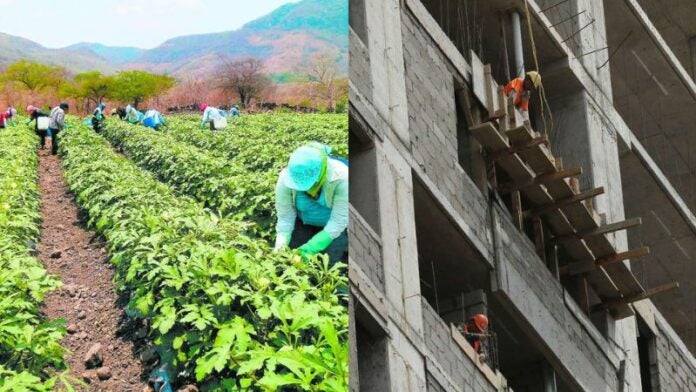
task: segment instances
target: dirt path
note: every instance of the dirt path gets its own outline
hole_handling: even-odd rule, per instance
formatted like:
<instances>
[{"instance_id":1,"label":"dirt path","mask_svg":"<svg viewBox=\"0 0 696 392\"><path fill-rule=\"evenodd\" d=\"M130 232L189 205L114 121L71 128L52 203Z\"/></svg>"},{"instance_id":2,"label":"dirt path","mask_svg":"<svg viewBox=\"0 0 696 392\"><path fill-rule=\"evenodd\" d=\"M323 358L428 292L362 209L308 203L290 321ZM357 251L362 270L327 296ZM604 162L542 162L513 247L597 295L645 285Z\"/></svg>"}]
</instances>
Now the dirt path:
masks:
<instances>
[{"instance_id":1,"label":"dirt path","mask_svg":"<svg viewBox=\"0 0 696 392\"><path fill-rule=\"evenodd\" d=\"M106 250L94 232L88 231L80 220L79 210L67 188L58 156L51 156L48 148L40 151L40 186L42 193L42 221L40 242L38 246L39 258L50 273L59 276L64 285L63 289L52 293L46 298L44 312L52 318L66 318L69 331L62 343L71 353L66 357L73 376L89 379L89 391L142 391L146 384L140 379L143 372L138 355L138 349L128 337L122 336L118 328L124 312L119 305L112 281L114 273L113 268L108 262ZM103 364L89 370L85 368L85 356L97 343L101 344Z\"/></svg>"}]
</instances>

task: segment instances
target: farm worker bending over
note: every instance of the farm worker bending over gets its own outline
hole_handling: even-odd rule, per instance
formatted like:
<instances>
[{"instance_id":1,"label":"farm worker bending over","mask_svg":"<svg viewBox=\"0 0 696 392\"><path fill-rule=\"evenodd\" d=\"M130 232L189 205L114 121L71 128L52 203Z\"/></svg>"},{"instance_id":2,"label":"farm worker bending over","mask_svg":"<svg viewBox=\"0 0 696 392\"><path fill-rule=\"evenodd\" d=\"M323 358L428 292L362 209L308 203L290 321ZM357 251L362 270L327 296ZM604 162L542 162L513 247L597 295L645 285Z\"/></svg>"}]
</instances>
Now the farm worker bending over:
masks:
<instances>
[{"instance_id":1,"label":"farm worker bending over","mask_svg":"<svg viewBox=\"0 0 696 392\"><path fill-rule=\"evenodd\" d=\"M50 115L49 126L52 136L52 155L56 155L57 153L59 142L59 134L65 127L65 114L69 109L69 105L66 103L60 103L60 105L52 109Z\"/></svg>"},{"instance_id":2,"label":"farm worker bending over","mask_svg":"<svg viewBox=\"0 0 696 392\"><path fill-rule=\"evenodd\" d=\"M36 107L32 105L28 105L26 110L30 117L25 124L29 124L33 121L35 121L35 132L40 138L40 143L41 149L45 149L45 142L47 134L49 122L48 115L40 110ZM38 118L43 118L43 120L39 121Z\"/></svg>"},{"instance_id":3,"label":"farm worker bending over","mask_svg":"<svg viewBox=\"0 0 696 392\"><path fill-rule=\"evenodd\" d=\"M8 128L10 124L14 125L14 121L12 121L12 117L13 117L12 113L8 107L8 110L1 113L0 114L0 129Z\"/></svg>"},{"instance_id":4,"label":"farm worker bending over","mask_svg":"<svg viewBox=\"0 0 696 392\"><path fill-rule=\"evenodd\" d=\"M126 109L126 114L125 118L129 123L134 124L140 122L144 118L143 114L130 105L127 105Z\"/></svg>"},{"instance_id":5,"label":"farm worker bending over","mask_svg":"<svg viewBox=\"0 0 696 392\"><path fill-rule=\"evenodd\" d=\"M146 127L150 127L155 129L159 129L160 125L166 127L165 120L161 113L154 109L150 109L145 113L143 121L143 125Z\"/></svg>"},{"instance_id":6,"label":"farm worker bending over","mask_svg":"<svg viewBox=\"0 0 696 392\"><path fill-rule=\"evenodd\" d=\"M102 102L97 107L93 113L91 123L94 130L99 134L103 129L103 122L105 118L104 111L106 104Z\"/></svg>"},{"instance_id":7,"label":"farm worker bending over","mask_svg":"<svg viewBox=\"0 0 696 392\"><path fill-rule=\"evenodd\" d=\"M529 98L530 100L532 90L539 88L541 84L541 77L539 73L535 71L528 71L525 78L518 77L512 80L505 86L503 91L506 96L511 96L513 99L516 107L524 111L528 111L529 103Z\"/></svg>"},{"instance_id":8,"label":"farm worker bending over","mask_svg":"<svg viewBox=\"0 0 696 392\"><path fill-rule=\"evenodd\" d=\"M203 111L203 117L201 123L201 129L203 129L207 123L209 124L210 130L221 129L225 127L223 126L216 128L215 123L217 122L221 122L225 117L223 112L217 108L210 106L203 102L200 106L200 110Z\"/></svg>"},{"instance_id":9,"label":"farm worker bending over","mask_svg":"<svg viewBox=\"0 0 696 392\"><path fill-rule=\"evenodd\" d=\"M290 157L288 167L281 171L276 187L276 209L278 220L276 227L277 234L275 246L275 251L287 246L298 248L303 257L320 253L328 254L331 266L338 261L346 261L344 256L347 251L348 199L349 195L348 180L349 169L346 163L330 155L331 148L316 142L312 142L295 150Z\"/></svg>"},{"instance_id":10,"label":"farm worker bending over","mask_svg":"<svg viewBox=\"0 0 696 392\"><path fill-rule=\"evenodd\" d=\"M230 110L229 112L229 116L232 117L240 116L240 111L238 105L234 105Z\"/></svg>"},{"instance_id":11,"label":"farm worker bending over","mask_svg":"<svg viewBox=\"0 0 696 392\"><path fill-rule=\"evenodd\" d=\"M120 107L116 108L111 111L111 116L117 116L122 120L124 120L126 116L126 111L124 108Z\"/></svg>"}]
</instances>

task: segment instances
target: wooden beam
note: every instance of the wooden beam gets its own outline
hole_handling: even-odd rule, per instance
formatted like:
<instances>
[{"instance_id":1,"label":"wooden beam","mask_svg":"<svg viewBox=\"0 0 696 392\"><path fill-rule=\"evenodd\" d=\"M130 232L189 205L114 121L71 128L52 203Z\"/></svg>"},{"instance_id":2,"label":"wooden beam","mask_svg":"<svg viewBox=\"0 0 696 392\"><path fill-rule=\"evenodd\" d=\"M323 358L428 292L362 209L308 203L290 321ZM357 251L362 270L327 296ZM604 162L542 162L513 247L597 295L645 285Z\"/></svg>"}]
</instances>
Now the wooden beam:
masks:
<instances>
[{"instance_id":1,"label":"wooden beam","mask_svg":"<svg viewBox=\"0 0 696 392\"><path fill-rule=\"evenodd\" d=\"M598 227L594 229L577 232L574 234L555 237L550 240L556 243L560 243L576 239L583 239L588 237L595 236L617 231L626 229L640 225L642 221L640 217L633 218L611 224Z\"/></svg>"},{"instance_id":2,"label":"wooden beam","mask_svg":"<svg viewBox=\"0 0 696 392\"><path fill-rule=\"evenodd\" d=\"M553 211L561 208L567 205L582 201L596 196L604 193L604 187L599 187L582 193L576 194L567 198L559 200L554 203L542 206L525 212L525 217L529 218Z\"/></svg>"},{"instance_id":3,"label":"wooden beam","mask_svg":"<svg viewBox=\"0 0 696 392\"><path fill-rule=\"evenodd\" d=\"M536 185L540 185L570 177L576 176L582 174L582 167L576 167L574 168L564 169L559 171L542 174L529 181L519 182L509 182L498 187L498 193L505 194L515 191L524 189Z\"/></svg>"},{"instance_id":4,"label":"wooden beam","mask_svg":"<svg viewBox=\"0 0 696 392\"><path fill-rule=\"evenodd\" d=\"M669 283L654 287L643 292L643 293L628 297L607 300L601 303L594 306L592 311L598 311L621 305L628 304L649 298L658 294L660 294L680 287L678 281Z\"/></svg>"},{"instance_id":5,"label":"wooden beam","mask_svg":"<svg viewBox=\"0 0 696 392\"><path fill-rule=\"evenodd\" d=\"M529 149L537 146L541 144L548 144L548 138L545 136L540 136L521 144L511 145L509 148L501 150L496 151L490 154L491 158L495 160L499 159L503 156L518 153L526 149Z\"/></svg>"},{"instance_id":6,"label":"wooden beam","mask_svg":"<svg viewBox=\"0 0 696 392\"><path fill-rule=\"evenodd\" d=\"M625 260L638 258L649 254L649 247L640 247L624 252L601 258L589 263L587 262L576 262L560 267L560 275L576 275L586 273L600 267L619 262Z\"/></svg>"},{"instance_id":7,"label":"wooden beam","mask_svg":"<svg viewBox=\"0 0 696 392\"><path fill-rule=\"evenodd\" d=\"M650 253L650 248L646 246L637 248L627 251L618 253L617 254L598 259L595 261L595 265L603 267L607 265L619 262L625 260L629 259L633 259L645 256Z\"/></svg>"}]
</instances>

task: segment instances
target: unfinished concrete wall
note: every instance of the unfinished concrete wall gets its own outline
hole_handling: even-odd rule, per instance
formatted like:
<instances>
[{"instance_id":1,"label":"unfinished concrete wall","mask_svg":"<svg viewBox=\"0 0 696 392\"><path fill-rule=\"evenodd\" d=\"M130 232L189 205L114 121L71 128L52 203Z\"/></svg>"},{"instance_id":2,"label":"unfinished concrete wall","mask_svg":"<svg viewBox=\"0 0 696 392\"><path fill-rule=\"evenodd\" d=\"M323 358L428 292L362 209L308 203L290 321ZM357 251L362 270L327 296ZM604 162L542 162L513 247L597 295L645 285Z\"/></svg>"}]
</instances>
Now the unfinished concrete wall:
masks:
<instances>
[{"instance_id":1,"label":"unfinished concrete wall","mask_svg":"<svg viewBox=\"0 0 696 392\"><path fill-rule=\"evenodd\" d=\"M458 77L436 44L415 19L411 13L404 9L402 15L402 33L404 37L404 56L406 84L408 93L409 129L411 137L411 150L413 158L422 172L438 191L444 196L454 209L486 243L490 242L487 218L487 204L472 180L464 171L458 162L457 120L455 104L455 90L454 79Z\"/></svg>"},{"instance_id":2,"label":"unfinished concrete wall","mask_svg":"<svg viewBox=\"0 0 696 392\"><path fill-rule=\"evenodd\" d=\"M658 332L656 335L657 361L659 387L658 391L696 391L696 364L691 356L687 353L684 346L675 340L676 334L663 322L657 321L656 324Z\"/></svg>"}]
</instances>

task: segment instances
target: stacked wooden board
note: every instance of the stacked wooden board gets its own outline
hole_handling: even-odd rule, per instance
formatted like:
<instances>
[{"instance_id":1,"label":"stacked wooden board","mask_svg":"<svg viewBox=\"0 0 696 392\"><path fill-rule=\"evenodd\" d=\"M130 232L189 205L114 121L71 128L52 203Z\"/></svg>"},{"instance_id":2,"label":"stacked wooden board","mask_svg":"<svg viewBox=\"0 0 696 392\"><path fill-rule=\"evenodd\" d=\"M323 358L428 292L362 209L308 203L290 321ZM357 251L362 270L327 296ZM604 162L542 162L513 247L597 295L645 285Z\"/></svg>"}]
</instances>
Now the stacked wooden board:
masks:
<instances>
[{"instance_id":1,"label":"stacked wooden board","mask_svg":"<svg viewBox=\"0 0 696 392\"><path fill-rule=\"evenodd\" d=\"M565 178L561 178L544 184L536 184L521 188L520 192L533 207L539 207L542 212L540 216L555 237L571 238L562 242L565 252L576 263L585 263L591 265L597 260L618 254L605 234L573 238L574 234L599 228L599 223L587 206L580 200L563 204L558 208L542 208L566 200L574 200L575 193ZM496 162L514 182L525 183L531 182L537 176L558 172L554 158L545 145L530 143L537 137L527 124L509 130L502 135L492 122L486 122L470 128L470 132L489 153L497 156ZM623 298L632 298L645 292L628 267L622 261L604 266L594 266L588 269L586 276L588 282L602 301L608 301L615 305L610 308L615 318L622 318L634 315L630 304L616 300ZM514 149L520 145L529 145L528 148Z\"/></svg>"}]
</instances>

